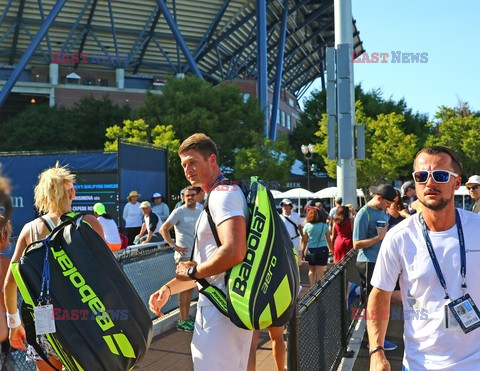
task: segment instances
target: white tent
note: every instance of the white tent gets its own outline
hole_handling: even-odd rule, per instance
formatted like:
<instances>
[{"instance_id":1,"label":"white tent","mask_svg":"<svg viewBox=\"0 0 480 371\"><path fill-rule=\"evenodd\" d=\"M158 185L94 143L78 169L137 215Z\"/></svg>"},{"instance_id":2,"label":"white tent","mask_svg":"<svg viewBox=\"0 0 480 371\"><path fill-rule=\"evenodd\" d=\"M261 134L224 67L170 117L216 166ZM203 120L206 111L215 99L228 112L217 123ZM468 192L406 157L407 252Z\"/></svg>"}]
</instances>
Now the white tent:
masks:
<instances>
[{"instance_id":1,"label":"white tent","mask_svg":"<svg viewBox=\"0 0 480 371\"><path fill-rule=\"evenodd\" d=\"M469 193L467 189L466 190L466 186L460 186L459 189L454 192L455 195L464 196L470 195L469 194Z\"/></svg>"},{"instance_id":2,"label":"white tent","mask_svg":"<svg viewBox=\"0 0 480 371\"><path fill-rule=\"evenodd\" d=\"M313 196L315 198L333 198L337 196L338 195L338 191L337 187L328 187L314 193ZM361 189L357 189L357 197L365 197L363 192Z\"/></svg>"},{"instance_id":3,"label":"white tent","mask_svg":"<svg viewBox=\"0 0 480 371\"><path fill-rule=\"evenodd\" d=\"M282 192L281 192L277 190L270 190L270 193L271 191L273 197L276 198L282 198Z\"/></svg>"},{"instance_id":4,"label":"white tent","mask_svg":"<svg viewBox=\"0 0 480 371\"><path fill-rule=\"evenodd\" d=\"M294 188L282 193L280 197L287 198L312 198L314 194L311 192L305 189L301 188Z\"/></svg>"}]
</instances>

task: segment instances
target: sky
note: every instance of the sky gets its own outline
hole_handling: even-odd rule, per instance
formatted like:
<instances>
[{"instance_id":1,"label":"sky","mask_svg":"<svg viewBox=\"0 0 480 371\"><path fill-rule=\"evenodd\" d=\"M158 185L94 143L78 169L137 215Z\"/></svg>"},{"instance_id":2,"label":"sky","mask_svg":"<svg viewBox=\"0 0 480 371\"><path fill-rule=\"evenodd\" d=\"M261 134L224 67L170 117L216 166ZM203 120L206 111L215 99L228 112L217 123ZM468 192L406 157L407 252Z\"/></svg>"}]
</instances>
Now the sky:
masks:
<instances>
[{"instance_id":1,"label":"sky","mask_svg":"<svg viewBox=\"0 0 480 371\"><path fill-rule=\"evenodd\" d=\"M407 106L415 112L426 113L432 121L440 105L455 107L459 101L468 102L472 110L480 111L480 64L479 31L480 1L476 0L449 1L443 0L406 0L400 1L378 0L352 0L353 14L366 53L389 53L388 63L354 63L354 76L355 84L360 83L365 91L380 88L385 99L392 98L397 101L402 98L406 100ZM405 53L428 53L428 61L424 63L391 63L393 50ZM322 89L319 78L301 99L307 99L313 89Z\"/></svg>"}]
</instances>

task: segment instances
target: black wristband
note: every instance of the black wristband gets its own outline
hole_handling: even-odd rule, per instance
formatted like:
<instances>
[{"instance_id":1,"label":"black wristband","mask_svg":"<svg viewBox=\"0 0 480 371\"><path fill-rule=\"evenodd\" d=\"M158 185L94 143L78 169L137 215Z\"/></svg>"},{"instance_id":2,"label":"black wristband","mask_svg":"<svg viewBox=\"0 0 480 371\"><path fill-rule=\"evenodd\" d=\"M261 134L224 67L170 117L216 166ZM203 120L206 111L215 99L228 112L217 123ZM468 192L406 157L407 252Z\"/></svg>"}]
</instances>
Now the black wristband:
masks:
<instances>
[{"instance_id":1,"label":"black wristband","mask_svg":"<svg viewBox=\"0 0 480 371\"><path fill-rule=\"evenodd\" d=\"M378 346L374 347L369 353L369 357L370 356L374 353L381 350L382 351L384 352L385 350L383 346Z\"/></svg>"}]
</instances>

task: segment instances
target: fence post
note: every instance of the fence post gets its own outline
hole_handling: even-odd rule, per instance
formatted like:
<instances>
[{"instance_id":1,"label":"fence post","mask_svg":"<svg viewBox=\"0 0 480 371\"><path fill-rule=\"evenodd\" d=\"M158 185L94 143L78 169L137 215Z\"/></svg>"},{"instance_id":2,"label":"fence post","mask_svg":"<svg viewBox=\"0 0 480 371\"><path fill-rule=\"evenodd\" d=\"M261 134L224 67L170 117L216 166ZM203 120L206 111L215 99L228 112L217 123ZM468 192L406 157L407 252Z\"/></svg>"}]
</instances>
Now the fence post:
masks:
<instances>
[{"instance_id":1,"label":"fence post","mask_svg":"<svg viewBox=\"0 0 480 371\"><path fill-rule=\"evenodd\" d=\"M344 353L346 351L348 343L347 338L348 329L347 322L348 318L347 298L346 294L347 282L346 275L347 263L341 268L341 291L340 295L341 301L341 345Z\"/></svg>"},{"instance_id":2,"label":"fence post","mask_svg":"<svg viewBox=\"0 0 480 371\"><path fill-rule=\"evenodd\" d=\"M299 324L299 312L298 299L295 304L295 308L294 313L288 324L287 331L288 338L287 355L287 371L295 371L299 370L299 340L298 336Z\"/></svg>"}]
</instances>

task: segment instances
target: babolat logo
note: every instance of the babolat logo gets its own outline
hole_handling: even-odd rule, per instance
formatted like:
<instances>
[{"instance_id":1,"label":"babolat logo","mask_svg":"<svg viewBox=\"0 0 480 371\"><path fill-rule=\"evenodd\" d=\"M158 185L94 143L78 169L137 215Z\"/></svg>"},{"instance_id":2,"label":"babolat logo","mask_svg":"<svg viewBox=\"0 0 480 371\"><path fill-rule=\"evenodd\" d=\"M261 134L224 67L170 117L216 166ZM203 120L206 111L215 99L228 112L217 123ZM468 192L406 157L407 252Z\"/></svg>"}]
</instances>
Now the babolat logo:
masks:
<instances>
[{"instance_id":1,"label":"babolat logo","mask_svg":"<svg viewBox=\"0 0 480 371\"><path fill-rule=\"evenodd\" d=\"M78 290L82 303L87 303L93 314L98 325L104 332L115 326L109 314L106 310L105 306L90 286L86 282L84 278L74 265L72 261L63 249L56 251L52 248L51 248L54 258L62 269L62 273L64 276L69 278L74 287ZM126 336L122 333L103 336L103 338L112 353L119 355L119 349L124 357L135 358L134 350Z\"/></svg>"},{"instance_id":2,"label":"babolat logo","mask_svg":"<svg viewBox=\"0 0 480 371\"><path fill-rule=\"evenodd\" d=\"M262 233L265 227L266 219L265 215L261 213L257 207L255 207L252 217L252 221L250 227L250 231L247 242L247 253L245 258L241 265L239 272L239 277L236 277L232 289L235 293L243 297L246 291L247 283L251 273L253 262L255 258L256 251L260 243Z\"/></svg>"},{"instance_id":3,"label":"babolat logo","mask_svg":"<svg viewBox=\"0 0 480 371\"><path fill-rule=\"evenodd\" d=\"M270 283L272 278L272 268L276 266L277 259L276 256L272 256L267 273L263 282L262 285L261 289L264 294L266 294Z\"/></svg>"}]
</instances>

